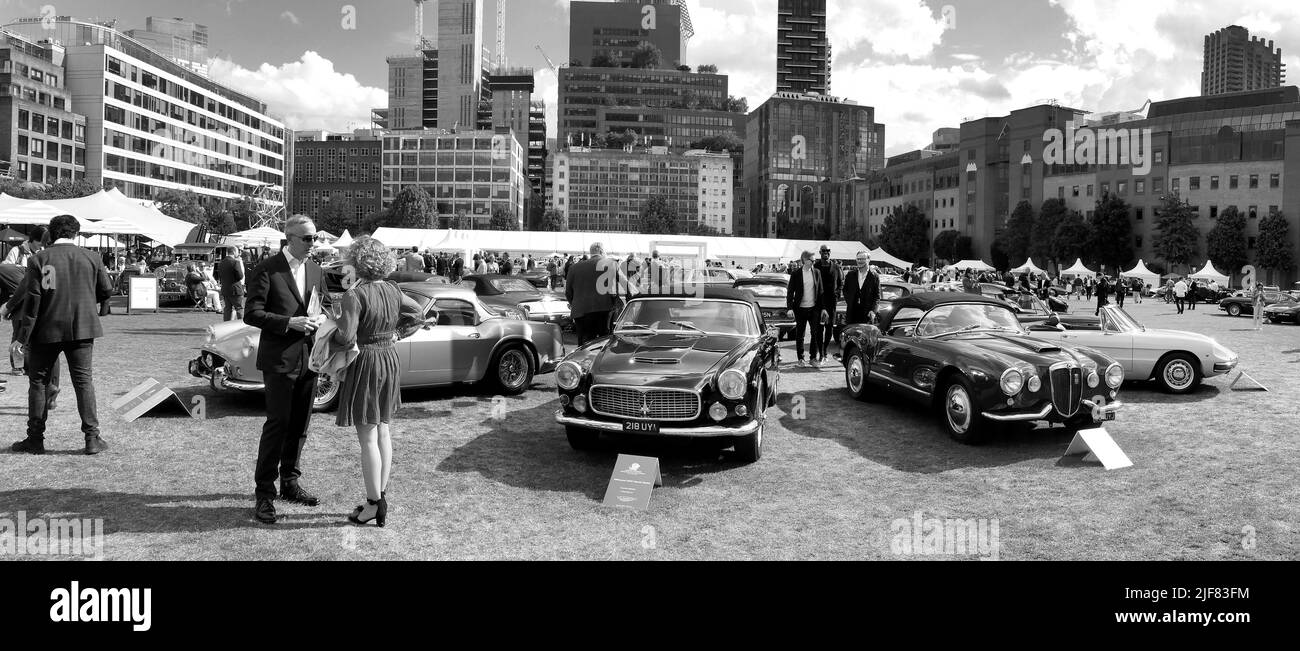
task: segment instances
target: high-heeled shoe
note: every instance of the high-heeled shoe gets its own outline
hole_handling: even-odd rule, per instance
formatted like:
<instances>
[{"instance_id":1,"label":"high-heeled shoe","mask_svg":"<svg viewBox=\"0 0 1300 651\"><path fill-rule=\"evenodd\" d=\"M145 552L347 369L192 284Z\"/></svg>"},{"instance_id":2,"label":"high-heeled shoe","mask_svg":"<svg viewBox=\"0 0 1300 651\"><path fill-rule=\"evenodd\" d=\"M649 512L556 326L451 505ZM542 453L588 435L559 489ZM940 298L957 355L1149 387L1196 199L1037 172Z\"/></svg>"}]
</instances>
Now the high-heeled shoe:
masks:
<instances>
[{"instance_id":1,"label":"high-heeled shoe","mask_svg":"<svg viewBox=\"0 0 1300 651\"><path fill-rule=\"evenodd\" d=\"M378 526L383 526L380 517L380 513L386 514L382 509L382 499L378 501L367 499L367 505L357 507L352 514L348 516L347 520L353 524L362 525L379 520L381 524ZM361 516L366 512L369 507L375 507L375 511L370 517L363 519Z\"/></svg>"},{"instance_id":2,"label":"high-heeled shoe","mask_svg":"<svg viewBox=\"0 0 1300 651\"><path fill-rule=\"evenodd\" d=\"M385 527L388 509L388 504L386 498L382 492L381 497L377 505L376 524L380 527Z\"/></svg>"}]
</instances>

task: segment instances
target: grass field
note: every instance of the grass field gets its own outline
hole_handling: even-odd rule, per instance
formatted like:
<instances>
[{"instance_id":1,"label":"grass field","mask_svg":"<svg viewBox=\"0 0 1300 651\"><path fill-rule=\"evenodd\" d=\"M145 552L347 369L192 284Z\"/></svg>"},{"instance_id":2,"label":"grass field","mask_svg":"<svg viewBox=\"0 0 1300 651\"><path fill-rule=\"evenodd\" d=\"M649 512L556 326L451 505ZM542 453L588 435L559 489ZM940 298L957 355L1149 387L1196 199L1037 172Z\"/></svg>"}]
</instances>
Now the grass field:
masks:
<instances>
[{"instance_id":1,"label":"grass field","mask_svg":"<svg viewBox=\"0 0 1300 651\"><path fill-rule=\"evenodd\" d=\"M304 485L322 497L317 509L276 503L285 518L273 527L252 521L252 470L263 417L260 396L218 395L185 371L205 327L220 317L192 312L108 317L95 352L99 410L108 453L85 457L70 384L51 418L46 457L9 454L8 443L21 438L25 422L25 378L9 376L11 390L1 397L0 516L103 518L107 559L851 559L954 558L950 556L895 556L891 523L923 512L924 518L997 519L1001 559L1300 559L1300 502L1295 485L1295 405L1300 403L1300 327L1267 325L1255 333L1248 318L1233 319L1206 305L1181 317L1164 304L1150 301L1128 308L1145 325L1209 333L1241 356L1241 366L1273 390L1268 393L1229 391L1226 378L1213 378L1194 396L1171 398L1146 385L1128 384L1120 397L1128 405L1109 429L1135 465L1115 472L1062 455L1072 436L1067 430L1011 430L982 447L966 447L946 439L933 414L903 404L857 404L844 391L841 369L785 371L780 406L772 411L764 458L755 465L739 465L726 450L643 440L597 453L573 452L551 417L557 405L552 376L542 376L524 397L508 401L505 419L492 419L492 400L470 388L408 392L395 429L395 467L387 529L349 527L342 519L363 498L353 429L334 427L332 416L317 415L303 459ZM662 457L665 481L645 513L605 509L600 503L618 450ZM108 404L150 376L177 390L181 397L207 395L207 421L188 420L181 412L148 415L128 425ZM806 420L790 414L797 395L806 406ZM1256 531L1254 549L1243 549L1243 528Z\"/></svg>"}]
</instances>

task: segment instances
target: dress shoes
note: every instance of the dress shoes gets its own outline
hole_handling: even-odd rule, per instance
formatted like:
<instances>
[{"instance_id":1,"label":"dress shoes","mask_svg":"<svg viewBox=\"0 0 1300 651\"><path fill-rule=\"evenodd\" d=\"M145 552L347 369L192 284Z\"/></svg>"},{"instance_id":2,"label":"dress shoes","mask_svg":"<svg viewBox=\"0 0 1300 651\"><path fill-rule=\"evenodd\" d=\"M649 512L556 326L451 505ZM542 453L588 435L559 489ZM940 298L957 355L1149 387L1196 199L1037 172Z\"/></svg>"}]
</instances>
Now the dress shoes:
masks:
<instances>
[{"instance_id":1,"label":"dress shoes","mask_svg":"<svg viewBox=\"0 0 1300 651\"><path fill-rule=\"evenodd\" d=\"M282 486L280 494L281 499L293 503L310 507L315 507L319 505L319 498L297 484L292 486Z\"/></svg>"},{"instance_id":2,"label":"dress shoes","mask_svg":"<svg viewBox=\"0 0 1300 651\"><path fill-rule=\"evenodd\" d=\"M98 454L108 449L108 445L100 436L94 436L96 437L87 438L85 445L85 455L93 455Z\"/></svg>"},{"instance_id":3,"label":"dress shoes","mask_svg":"<svg viewBox=\"0 0 1300 651\"><path fill-rule=\"evenodd\" d=\"M11 446L11 450L16 453L24 453L36 455L43 455L46 451L44 445L43 439L38 439L29 437L21 441L16 442Z\"/></svg>"},{"instance_id":4,"label":"dress shoes","mask_svg":"<svg viewBox=\"0 0 1300 651\"><path fill-rule=\"evenodd\" d=\"M268 498L258 498L256 502L255 512L254 514L256 519L263 524L275 524L277 520L276 510L272 499Z\"/></svg>"}]
</instances>

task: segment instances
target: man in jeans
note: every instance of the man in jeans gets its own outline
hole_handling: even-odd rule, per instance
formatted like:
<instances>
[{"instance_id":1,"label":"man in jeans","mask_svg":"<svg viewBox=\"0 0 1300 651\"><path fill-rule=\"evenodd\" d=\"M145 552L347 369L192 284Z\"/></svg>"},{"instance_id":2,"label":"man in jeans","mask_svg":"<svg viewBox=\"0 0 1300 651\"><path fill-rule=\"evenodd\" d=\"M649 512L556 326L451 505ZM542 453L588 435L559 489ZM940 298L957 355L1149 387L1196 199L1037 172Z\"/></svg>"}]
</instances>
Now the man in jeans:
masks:
<instances>
[{"instance_id":1,"label":"man in jeans","mask_svg":"<svg viewBox=\"0 0 1300 651\"><path fill-rule=\"evenodd\" d=\"M787 290L787 305L789 317L796 321L795 336L799 367L806 367L810 364L804 354L804 332L812 325L812 353L815 357L821 349L822 326L829 316L824 303L824 291L821 275L813 264L813 253L805 250L802 255L802 266L791 272ZM812 366L818 366L815 358Z\"/></svg>"},{"instance_id":2,"label":"man in jeans","mask_svg":"<svg viewBox=\"0 0 1300 651\"><path fill-rule=\"evenodd\" d=\"M26 364L29 381L27 438L10 447L16 453L45 454L44 437L50 401L54 372L60 353L66 358L85 437L85 455L97 454L108 448L100 435L92 370L94 339L103 336L98 306L112 295L111 283L100 257L74 244L81 225L72 215L61 215L52 219L50 225L50 246L31 257L21 289L23 300L14 320L15 339L28 347Z\"/></svg>"},{"instance_id":3,"label":"man in jeans","mask_svg":"<svg viewBox=\"0 0 1300 651\"><path fill-rule=\"evenodd\" d=\"M1179 280L1173 287L1172 291L1177 309L1177 314L1184 314L1185 301L1188 291L1188 284L1183 280Z\"/></svg>"},{"instance_id":4,"label":"man in jeans","mask_svg":"<svg viewBox=\"0 0 1300 651\"><path fill-rule=\"evenodd\" d=\"M843 282L844 274L838 263L831 259L831 248L824 244L820 249L821 258L814 265L821 276L822 286L822 305L828 315L822 326L821 346L813 351L814 363L820 365L826 362L828 345L834 340L835 323L839 297L843 290Z\"/></svg>"}]
</instances>

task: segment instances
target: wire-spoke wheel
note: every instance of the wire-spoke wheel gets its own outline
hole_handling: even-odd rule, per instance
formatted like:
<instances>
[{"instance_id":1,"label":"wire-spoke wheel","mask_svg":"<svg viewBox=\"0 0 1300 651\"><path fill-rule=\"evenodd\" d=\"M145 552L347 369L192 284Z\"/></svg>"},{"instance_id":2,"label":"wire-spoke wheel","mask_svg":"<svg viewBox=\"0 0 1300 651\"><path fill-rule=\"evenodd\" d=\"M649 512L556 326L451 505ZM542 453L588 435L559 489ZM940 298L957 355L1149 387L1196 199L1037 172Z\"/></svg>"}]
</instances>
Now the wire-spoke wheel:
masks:
<instances>
[{"instance_id":1,"label":"wire-spoke wheel","mask_svg":"<svg viewBox=\"0 0 1300 651\"><path fill-rule=\"evenodd\" d=\"M494 364L496 388L504 395L517 395L522 393L530 386L533 375L532 359L530 353L525 349L519 346L512 346L498 353Z\"/></svg>"}]
</instances>

